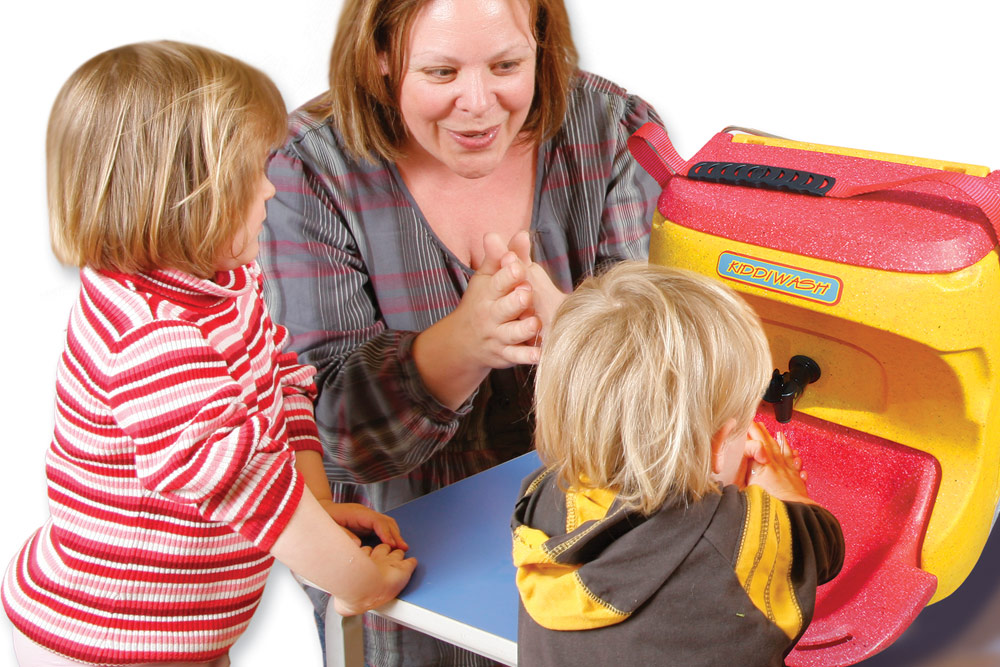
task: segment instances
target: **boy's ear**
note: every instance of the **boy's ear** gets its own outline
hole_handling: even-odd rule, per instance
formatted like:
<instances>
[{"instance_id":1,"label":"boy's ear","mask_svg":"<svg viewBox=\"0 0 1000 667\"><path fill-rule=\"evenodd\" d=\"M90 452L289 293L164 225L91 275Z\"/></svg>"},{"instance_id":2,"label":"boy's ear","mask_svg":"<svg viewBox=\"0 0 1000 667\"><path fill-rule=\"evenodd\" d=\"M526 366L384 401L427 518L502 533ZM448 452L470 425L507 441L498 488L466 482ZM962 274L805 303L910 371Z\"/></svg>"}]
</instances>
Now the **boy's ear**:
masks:
<instances>
[{"instance_id":1,"label":"boy's ear","mask_svg":"<svg viewBox=\"0 0 1000 667\"><path fill-rule=\"evenodd\" d=\"M722 425L711 438L712 466L712 472L718 474L722 472L724 463L724 446L729 440L735 428L736 424L735 418L731 418L722 424Z\"/></svg>"}]
</instances>

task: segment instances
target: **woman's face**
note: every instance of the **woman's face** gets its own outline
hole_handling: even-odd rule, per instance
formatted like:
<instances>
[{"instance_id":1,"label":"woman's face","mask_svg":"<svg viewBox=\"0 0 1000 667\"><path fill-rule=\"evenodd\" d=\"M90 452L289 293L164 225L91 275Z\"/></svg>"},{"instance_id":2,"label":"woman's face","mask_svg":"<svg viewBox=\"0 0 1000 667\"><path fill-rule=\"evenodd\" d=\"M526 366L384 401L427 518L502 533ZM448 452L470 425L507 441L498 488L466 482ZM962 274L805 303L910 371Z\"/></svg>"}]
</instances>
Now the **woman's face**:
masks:
<instances>
[{"instance_id":1,"label":"woman's face","mask_svg":"<svg viewBox=\"0 0 1000 667\"><path fill-rule=\"evenodd\" d=\"M532 103L535 81L536 44L529 26L527 3L522 0L431 0L416 15L410 36L408 61L401 84L399 104L408 135L405 148L410 157L417 159L430 157L464 178L478 178L488 175L499 165L522 128Z\"/></svg>"}]
</instances>

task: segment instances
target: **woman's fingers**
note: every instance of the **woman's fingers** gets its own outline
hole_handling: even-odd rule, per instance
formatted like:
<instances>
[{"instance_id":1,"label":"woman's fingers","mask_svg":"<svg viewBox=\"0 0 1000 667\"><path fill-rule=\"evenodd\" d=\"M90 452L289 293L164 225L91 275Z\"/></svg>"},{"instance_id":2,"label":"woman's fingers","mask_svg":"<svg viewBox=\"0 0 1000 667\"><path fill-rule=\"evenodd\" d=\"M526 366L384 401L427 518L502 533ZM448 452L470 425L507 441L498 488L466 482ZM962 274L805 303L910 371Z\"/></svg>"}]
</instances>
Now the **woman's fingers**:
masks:
<instances>
[{"instance_id":1,"label":"woman's fingers","mask_svg":"<svg viewBox=\"0 0 1000 667\"><path fill-rule=\"evenodd\" d=\"M490 318L499 326L517 321L520 316L532 306L532 290L528 287L517 287L507 294L499 297L493 303L490 309Z\"/></svg>"},{"instance_id":2,"label":"woman's fingers","mask_svg":"<svg viewBox=\"0 0 1000 667\"><path fill-rule=\"evenodd\" d=\"M519 345L509 345L504 347L501 353L504 359L511 365L534 365L539 362L540 354L540 348L534 345L528 344L523 344Z\"/></svg>"},{"instance_id":3,"label":"woman's fingers","mask_svg":"<svg viewBox=\"0 0 1000 667\"><path fill-rule=\"evenodd\" d=\"M509 251L499 234L491 232L485 235L483 239L484 255L483 259L478 268L477 273L492 275L496 273L501 267L501 260Z\"/></svg>"},{"instance_id":4,"label":"woman's fingers","mask_svg":"<svg viewBox=\"0 0 1000 667\"><path fill-rule=\"evenodd\" d=\"M497 329L497 341L506 346L525 344L534 344L534 341L541 328L541 323L537 317L528 317L528 318L510 321L500 325Z\"/></svg>"},{"instance_id":5,"label":"woman's fingers","mask_svg":"<svg viewBox=\"0 0 1000 667\"><path fill-rule=\"evenodd\" d=\"M531 289L530 283L526 282L527 274L525 265L515 259L512 261L506 261L506 258L514 258L513 253L508 253L502 258L503 266L493 273L490 280L490 286L494 291L496 296L507 294L516 288L522 286L526 289Z\"/></svg>"}]
</instances>

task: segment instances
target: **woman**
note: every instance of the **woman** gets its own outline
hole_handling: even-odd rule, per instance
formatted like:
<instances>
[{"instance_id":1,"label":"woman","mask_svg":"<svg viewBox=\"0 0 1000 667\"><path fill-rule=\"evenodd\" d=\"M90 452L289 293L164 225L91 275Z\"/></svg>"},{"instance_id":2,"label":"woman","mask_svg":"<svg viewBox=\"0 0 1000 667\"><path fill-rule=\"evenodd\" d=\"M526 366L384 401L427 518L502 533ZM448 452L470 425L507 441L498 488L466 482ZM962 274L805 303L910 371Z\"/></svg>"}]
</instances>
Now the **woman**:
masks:
<instances>
[{"instance_id":1,"label":"woman","mask_svg":"<svg viewBox=\"0 0 1000 667\"><path fill-rule=\"evenodd\" d=\"M542 324L532 307L544 311L602 263L647 256L649 223L659 188L630 157L625 141L644 121L659 119L646 103L601 78L579 72L563 0L346 0L331 56L330 91L292 114L289 142L271 160L268 175L278 190L269 207L261 260L269 277L268 296L274 317L291 331L296 352L319 369L316 415L326 454L326 469L338 501L361 490L341 482L365 484L366 500L382 511L530 450L531 365L537 358L536 340ZM441 664L472 659L435 653L451 649L427 637L397 632L366 633L366 658L373 664ZM532 289L524 274L533 259L553 281Z\"/></svg>"}]
</instances>

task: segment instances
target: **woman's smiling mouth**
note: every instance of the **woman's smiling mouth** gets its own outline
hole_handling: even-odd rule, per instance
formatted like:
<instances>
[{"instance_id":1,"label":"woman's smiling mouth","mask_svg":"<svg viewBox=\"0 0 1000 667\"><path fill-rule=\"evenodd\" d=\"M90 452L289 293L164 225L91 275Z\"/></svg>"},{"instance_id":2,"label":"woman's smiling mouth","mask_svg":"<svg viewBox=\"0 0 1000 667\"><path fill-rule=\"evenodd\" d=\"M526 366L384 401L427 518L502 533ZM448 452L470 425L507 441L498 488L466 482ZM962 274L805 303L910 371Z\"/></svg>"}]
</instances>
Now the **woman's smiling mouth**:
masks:
<instances>
[{"instance_id":1,"label":"woman's smiling mouth","mask_svg":"<svg viewBox=\"0 0 1000 667\"><path fill-rule=\"evenodd\" d=\"M475 130L459 131L448 129L446 131L460 147L469 150L481 150L489 147L494 141L499 133L500 127L501 126L498 125L482 130Z\"/></svg>"}]
</instances>

